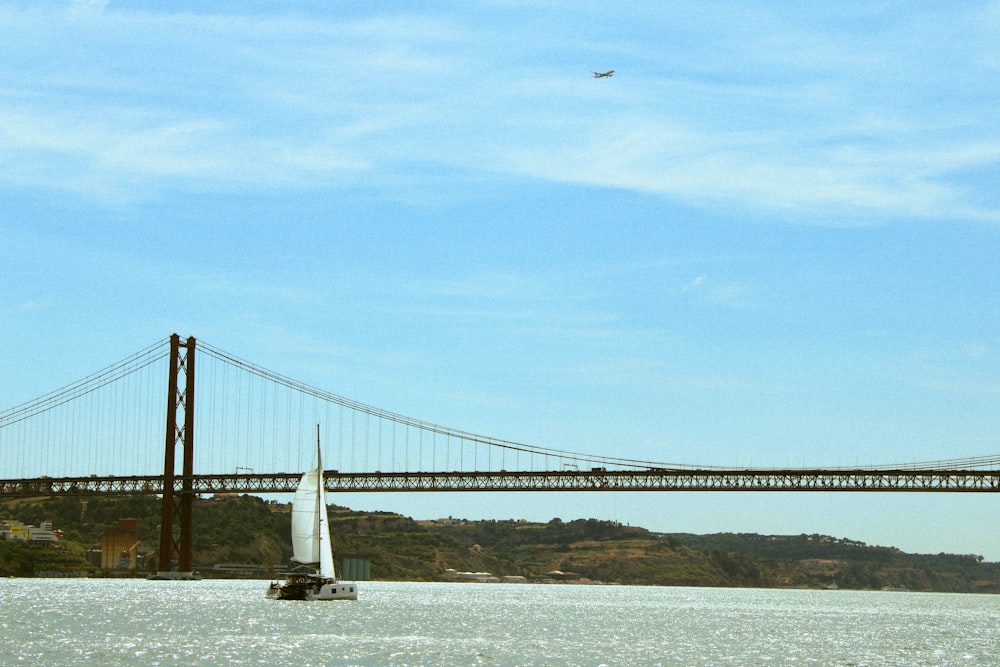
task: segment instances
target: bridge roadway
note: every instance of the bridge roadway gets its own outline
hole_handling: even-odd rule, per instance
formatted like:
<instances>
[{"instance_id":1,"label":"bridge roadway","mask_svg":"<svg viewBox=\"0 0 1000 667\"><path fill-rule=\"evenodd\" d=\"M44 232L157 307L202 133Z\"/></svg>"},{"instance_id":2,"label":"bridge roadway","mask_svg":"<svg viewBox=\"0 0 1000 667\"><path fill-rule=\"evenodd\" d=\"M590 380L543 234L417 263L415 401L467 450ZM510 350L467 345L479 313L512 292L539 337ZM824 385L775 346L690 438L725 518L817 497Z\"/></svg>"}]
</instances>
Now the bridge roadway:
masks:
<instances>
[{"instance_id":1,"label":"bridge roadway","mask_svg":"<svg viewBox=\"0 0 1000 667\"><path fill-rule=\"evenodd\" d=\"M335 471L324 472L328 492L553 491L676 491L919 492L1000 492L1000 470L912 469L676 469L608 470L598 468L588 471L569 470L540 472L507 471L491 472L341 473ZM0 498L66 495L101 495L160 494L163 486L163 476L89 476L85 477L51 477L0 480ZM175 478L175 492L201 494L230 493L293 493L301 473L250 474L202 474Z\"/></svg>"}]
</instances>

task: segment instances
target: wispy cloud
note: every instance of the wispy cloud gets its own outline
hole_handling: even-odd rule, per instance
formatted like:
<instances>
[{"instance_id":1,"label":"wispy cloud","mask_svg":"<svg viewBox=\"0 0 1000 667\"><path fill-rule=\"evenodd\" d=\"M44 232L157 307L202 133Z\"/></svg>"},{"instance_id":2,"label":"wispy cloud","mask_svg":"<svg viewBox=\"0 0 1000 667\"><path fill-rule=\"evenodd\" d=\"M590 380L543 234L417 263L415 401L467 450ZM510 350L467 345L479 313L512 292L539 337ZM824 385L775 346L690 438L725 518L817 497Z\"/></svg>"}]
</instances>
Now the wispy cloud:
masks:
<instances>
[{"instance_id":1,"label":"wispy cloud","mask_svg":"<svg viewBox=\"0 0 1000 667\"><path fill-rule=\"evenodd\" d=\"M71 0L67 15L72 19L83 19L93 17L102 14L108 5L108 0Z\"/></svg>"},{"instance_id":2,"label":"wispy cloud","mask_svg":"<svg viewBox=\"0 0 1000 667\"><path fill-rule=\"evenodd\" d=\"M694 290L698 288L703 284L705 280L705 276L702 275L695 278L681 288L681 292L688 292Z\"/></svg>"},{"instance_id":3,"label":"wispy cloud","mask_svg":"<svg viewBox=\"0 0 1000 667\"><path fill-rule=\"evenodd\" d=\"M366 184L400 198L407 179L455 179L456 170L650 192L694 205L738 207L799 221L836 222L873 218L964 218L1000 222L997 206L950 178L957 171L989 168L1000 162L1000 146L985 124L995 109L997 48L963 41L937 69L923 50L946 47L929 29L982 34L972 13L910 14L905 20L874 13L855 22L834 13L817 25L776 10L755 9L752 24L733 6L713 14L686 6L648 15L629 44L587 35L575 39L556 24L517 24L525 36L513 53L509 36L476 17L405 13L376 17L179 15L117 11L102 1L79 1L62 10L5 11L4 79L0 120L2 182L85 192L102 199L141 199L165 189L225 190L249 185L325 189ZM560 61L575 50L612 62L624 59L616 79L598 82ZM932 40L918 44L914 33Z\"/></svg>"},{"instance_id":4,"label":"wispy cloud","mask_svg":"<svg viewBox=\"0 0 1000 667\"><path fill-rule=\"evenodd\" d=\"M700 275L685 284L675 291L695 300L734 309L747 310L756 307L755 290L748 285L732 282L721 282L715 281L704 275Z\"/></svg>"}]
</instances>

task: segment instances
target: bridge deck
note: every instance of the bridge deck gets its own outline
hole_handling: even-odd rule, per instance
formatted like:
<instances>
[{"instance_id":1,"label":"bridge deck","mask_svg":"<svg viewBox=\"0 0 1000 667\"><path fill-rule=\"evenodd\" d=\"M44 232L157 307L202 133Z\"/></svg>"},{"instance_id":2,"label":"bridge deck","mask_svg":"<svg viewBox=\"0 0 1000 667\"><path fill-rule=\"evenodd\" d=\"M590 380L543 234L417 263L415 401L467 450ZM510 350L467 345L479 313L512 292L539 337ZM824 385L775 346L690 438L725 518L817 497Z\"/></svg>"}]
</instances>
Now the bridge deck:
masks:
<instances>
[{"instance_id":1,"label":"bridge deck","mask_svg":"<svg viewBox=\"0 0 1000 667\"><path fill-rule=\"evenodd\" d=\"M325 473L326 489L331 492L553 491L770 491L829 492L1000 492L1000 470L897 470L875 469L837 470L810 469L768 470L739 469L725 470L597 470L590 471L494 472L340 473L331 470ZM14 479L0 480L0 498L60 495L123 495L136 494L159 495L163 489L163 476L107 477L85 477ZM236 474L175 476L174 492L183 492L187 482L194 494L237 493L294 493L301 472L268 474Z\"/></svg>"}]
</instances>

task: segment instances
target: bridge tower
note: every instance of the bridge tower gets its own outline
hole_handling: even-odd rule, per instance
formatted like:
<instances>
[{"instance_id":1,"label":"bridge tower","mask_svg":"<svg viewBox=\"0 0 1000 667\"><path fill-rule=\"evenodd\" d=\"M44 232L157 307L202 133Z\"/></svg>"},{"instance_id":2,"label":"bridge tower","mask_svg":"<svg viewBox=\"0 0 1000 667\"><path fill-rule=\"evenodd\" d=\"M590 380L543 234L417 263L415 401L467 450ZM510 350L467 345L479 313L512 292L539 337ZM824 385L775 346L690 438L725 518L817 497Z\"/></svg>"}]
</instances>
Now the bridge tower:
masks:
<instances>
[{"instance_id":1,"label":"bridge tower","mask_svg":"<svg viewBox=\"0 0 1000 667\"><path fill-rule=\"evenodd\" d=\"M188 337L183 342L175 332L170 338L170 371L168 377L168 391L160 537L157 579L188 580L195 578L192 565L193 444L194 436L195 337ZM176 463L176 451L179 443L183 451L180 493L175 493Z\"/></svg>"}]
</instances>

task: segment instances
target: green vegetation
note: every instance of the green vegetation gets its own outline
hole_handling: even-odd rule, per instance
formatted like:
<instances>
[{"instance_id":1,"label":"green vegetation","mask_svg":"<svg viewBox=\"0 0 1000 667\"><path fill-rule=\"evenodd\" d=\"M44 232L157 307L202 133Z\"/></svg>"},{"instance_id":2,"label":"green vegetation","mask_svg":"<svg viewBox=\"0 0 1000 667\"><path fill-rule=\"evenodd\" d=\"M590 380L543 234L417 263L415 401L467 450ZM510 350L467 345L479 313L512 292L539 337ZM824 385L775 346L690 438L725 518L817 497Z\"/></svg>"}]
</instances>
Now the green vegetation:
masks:
<instances>
[{"instance_id":1,"label":"green vegetation","mask_svg":"<svg viewBox=\"0 0 1000 667\"><path fill-rule=\"evenodd\" d=\"M0 541L0 576L12 576L27 577L36 576L36 573L52 573L89 572L92 568L78 548L56 548L29 544L25 542Z\"/></svg>"},{"instance_id":2,"label":"green vegetation","mask_svg":"<svg viewBox=\"0 0 1000 667\"><path fill-rule=\"evenodd\" d=\"M867 589L900 588L916 591L982 592L1000 593L1000 563L986 563L977 555L917 555L823 535L769 536L750 534L655 534L643 528L592 519L547 522L442 520L418 522L392 513L355 511L332 505L330 515L336 558L368 558L376 579L428 581L448 579L445 569L537 577L559 570L567 576L620 584ZM119 518L138 518L140 543L155 548L159 538L160 500L150 497L121 498L58 498L0 503L0 518L13 518L37 525L48 519L67 536L59 549L0 541L0 575L28 576L37 571L88 569L82 556L88 548L99 547L103 529L116 526ZM197 499L194 509L194 566L207 573L215 563L248 563L270 568L285 565L290 557L290 505L244 495Z\"/></svg>"},{"instance_id":3,"label":"green vegetation","mask_svg":"<svg viewBox=\"0 0 1000 667\"><path fill-rule=\"evenodd\" d=\"M777 575L779 584L813 587L832 581L842 588L857 589L903 588L916 591L971 592L1000 592L1000 563L985 563L981 556L948 554L926 555L905 553L893 547L870 546L857 541L820 535L774 536L751 534L728 534L706 535L674 534L667 537L697 549L712 553L737 553L752 559Z\"/></svg>"}]
</instances>

